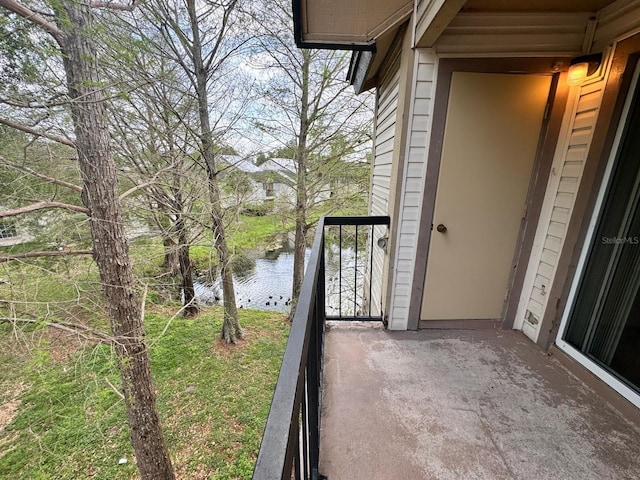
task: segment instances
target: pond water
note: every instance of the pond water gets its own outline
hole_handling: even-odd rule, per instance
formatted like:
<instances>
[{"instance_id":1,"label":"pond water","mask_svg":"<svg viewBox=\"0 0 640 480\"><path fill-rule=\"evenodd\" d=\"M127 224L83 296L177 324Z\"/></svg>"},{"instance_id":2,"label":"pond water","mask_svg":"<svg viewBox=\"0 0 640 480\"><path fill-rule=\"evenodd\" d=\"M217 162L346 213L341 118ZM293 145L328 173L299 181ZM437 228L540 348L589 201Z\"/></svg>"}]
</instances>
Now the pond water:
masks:
<instances>
[{"instance_id":1,"label":"pond water","mask_svg":"<svg viewBox=\"0 0 640 480\"><path fill-rule=\"evenodd\" d=\"M290 309L290 300L292 292L292 278L294 253L290 247L277 250L270 251L251 257L234 267L234 283L237 307L276 311L288 313ZM355 257L353 249L344 248L340 251L335 247L326 249L326 306L328 314L338 313L354 315L354 296L360 305L362 301L362 288L365 265L358 265L358 274L355 274ZM212 280L198 279L194 283L197 302L206 305L222 305L222 288L218 278ZM307 263L311 250L307 248L305 262ZM337 274L342 266L342 276ZM338 308L338 303L342 303L342 310Z\"/></svg>"},{"instance_id":2,"label":"pond water","mask_svg":"<svg viewBox=\"0 0 640 480\"><path fill-rule=\"evenodd\" d=\"M289 306L292 290L292 278L294 255L292 249L283 248L278 250L265 252L260 256L248 259L240 269L237 265L234 270L234 283L237 307L289 312ZM222 303L222 289L218 280L208 282L201 279L194 283L197 301L202 304L211 305L217 305ZM307 250L305 264L311 251Z\"/></svg>"}]
</instances>

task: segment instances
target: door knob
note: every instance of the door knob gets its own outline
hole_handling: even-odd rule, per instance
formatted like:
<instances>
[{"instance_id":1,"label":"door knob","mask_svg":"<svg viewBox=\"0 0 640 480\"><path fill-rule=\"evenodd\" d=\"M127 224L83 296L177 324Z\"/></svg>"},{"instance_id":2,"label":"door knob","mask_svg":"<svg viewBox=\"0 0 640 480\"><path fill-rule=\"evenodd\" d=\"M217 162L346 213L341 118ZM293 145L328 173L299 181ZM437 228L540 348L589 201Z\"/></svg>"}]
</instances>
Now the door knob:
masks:
<instances>
[{"instance_id":1,"label":"door knob","mask_svg":"<svg viewBox=\"0 0 640 480\"><path fill-rule=\"evenodd\" d=\"M447 227L443 224L438 224L436 228L438 232L443 233L445 233L447 231Z\"/></svg>"}]
</instances>

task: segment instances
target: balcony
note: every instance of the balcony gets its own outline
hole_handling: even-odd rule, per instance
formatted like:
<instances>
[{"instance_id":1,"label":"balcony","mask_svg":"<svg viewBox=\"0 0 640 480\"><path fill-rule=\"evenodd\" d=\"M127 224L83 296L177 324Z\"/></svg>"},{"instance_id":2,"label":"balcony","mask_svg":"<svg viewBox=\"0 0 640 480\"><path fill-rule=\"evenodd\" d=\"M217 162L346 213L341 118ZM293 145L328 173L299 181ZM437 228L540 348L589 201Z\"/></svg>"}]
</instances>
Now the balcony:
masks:
<instances>
[{"instance_id":1,"label":"balcony","mask_svg":"<svg viewBox=\"0 0 640 480\"><path fill-rule=\"evenodd\" d=\"M380 322L330 322L330 328L326 328L325 302L328 289L324 282L325 228L354 220L325 219L319 226L300 299L254 473L254 479L369 479L556 479L640 479L640 412L581 372L557 350L547 355L518 332L499 330L426 330L403 332L387 332ZM366 312L367 321L381 319L366 309L354 308L346 313L350 320ZM379 227L369 227L368 252L376 248ZM371 305L376 292L360 296ZM384 222L384 218L374 218L369 224ZM372 258L368 257L369 271L374 271ZM365 292L375 282L364 282Z\"/></svg>"}]
</instances>

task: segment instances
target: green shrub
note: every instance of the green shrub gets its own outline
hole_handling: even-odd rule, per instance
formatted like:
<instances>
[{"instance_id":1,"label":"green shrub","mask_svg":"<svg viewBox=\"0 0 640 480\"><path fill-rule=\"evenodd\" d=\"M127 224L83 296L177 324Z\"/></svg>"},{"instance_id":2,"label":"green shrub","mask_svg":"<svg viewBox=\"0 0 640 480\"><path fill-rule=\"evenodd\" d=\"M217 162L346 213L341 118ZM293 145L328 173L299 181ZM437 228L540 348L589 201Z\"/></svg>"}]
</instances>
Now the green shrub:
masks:
<instances>
[{"instance_id":1,"label":"green shrub","mask_svg":"<svg viewBox=\"0 0 640 480\"><path fill-rule=\"evenodd\" d=\"M265 201L264 203L258 204L247 204L242 207L242 214L249 216L255 216L260 217L265 216L271 212L272 208L272 201Z\"/></svg>"}]
</instances>

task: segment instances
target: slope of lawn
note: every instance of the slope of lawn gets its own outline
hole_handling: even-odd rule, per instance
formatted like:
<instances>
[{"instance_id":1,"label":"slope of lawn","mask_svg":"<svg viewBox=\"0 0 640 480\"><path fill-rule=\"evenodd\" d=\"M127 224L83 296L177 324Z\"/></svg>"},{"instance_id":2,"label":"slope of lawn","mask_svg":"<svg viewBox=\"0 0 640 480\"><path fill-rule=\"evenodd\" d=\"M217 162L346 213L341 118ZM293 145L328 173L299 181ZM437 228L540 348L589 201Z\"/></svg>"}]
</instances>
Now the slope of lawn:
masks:
<instances>
[{"instance_id":1,"label":"slope of lawn","mask_svg":"<svg viewBox=\"0 0 640 480\"><path fill-rule=\"evenodd\" d=\"M289 329L282 314L241 309L240 320L247 336L237 346L226 346L218 340L223 312L218 308L207 309L196 319L171 319L173 311L168 308L156 306L146 314L146 326L159 409L167 441L178 479L227 479L250 478L261 438ZM0 479L137 479L134 456L129 441L123 402L116 390L120 380L110 346L91 344L45 327L16 326L0 323Z\"/></svg>"}]
</instances>

